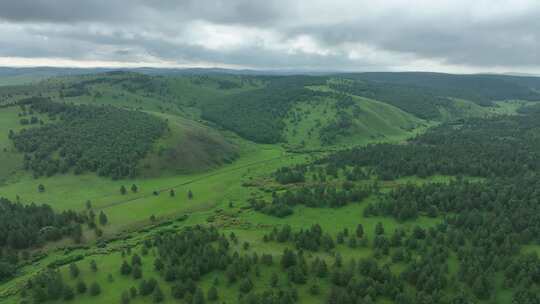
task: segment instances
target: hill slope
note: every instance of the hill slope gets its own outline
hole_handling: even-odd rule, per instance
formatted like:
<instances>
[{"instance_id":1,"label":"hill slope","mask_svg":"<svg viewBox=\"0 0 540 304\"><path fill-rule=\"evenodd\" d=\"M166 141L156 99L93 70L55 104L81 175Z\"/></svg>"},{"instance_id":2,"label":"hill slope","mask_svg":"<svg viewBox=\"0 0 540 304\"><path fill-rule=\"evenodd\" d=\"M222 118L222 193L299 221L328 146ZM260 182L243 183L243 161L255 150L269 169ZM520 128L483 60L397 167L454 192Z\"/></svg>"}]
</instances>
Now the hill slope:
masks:
<instances>
[{"instance_id":1,"label":"hill slope","mask_svg":"<svg viewBox=\"0 0 540 304\"><path fill-rule=\"evenodd\" d=\"M308 148L337 145L354 145L382 141L398 141L411 136L419 129L425 127L428 123L391 105L370 99L356 96L343 96L336 98L328 97L310 101L297 103L289 112L285 120L286 126L284 133L287 143L297 147Z\"/></svg>"},{"instance_id":2,"label":"hill slope","mask_svg":"<svg viewBox=\"0 0 540 304\"><path fill-rule=\"evenodd\" d=\"M168 174L183 174L204 171L211 169L232 161L238 157L238 146L231 140L225 137L222 133L196 122L172 115L153 113L153 114L166 119L169 125L169 130L156 144L153 151L144 159L140 163L141 172L143 177L155 177Z\"/></svg>"}]
</instances>

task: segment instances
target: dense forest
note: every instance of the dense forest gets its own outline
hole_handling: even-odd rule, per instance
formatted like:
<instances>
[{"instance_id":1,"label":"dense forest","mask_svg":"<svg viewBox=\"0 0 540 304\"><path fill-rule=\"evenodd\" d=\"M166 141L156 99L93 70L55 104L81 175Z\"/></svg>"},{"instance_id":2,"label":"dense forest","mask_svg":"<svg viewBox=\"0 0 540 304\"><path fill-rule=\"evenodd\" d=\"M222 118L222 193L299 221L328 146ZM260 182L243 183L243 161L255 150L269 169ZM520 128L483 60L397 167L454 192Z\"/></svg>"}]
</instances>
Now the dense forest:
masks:
<instances>
[{"instance_id":1,"label":"dense forest","mask_svg":"<svg viewBox=\"0 0 540 304\"><path fill-rule=\"evenodd\" d=\"M282 141L282 132L285 126L283 120L292 105L297 102L313 100L331 94L312 90L304 87L310 85L320 85L326 83L326 79L322 77L296 76L294 77L262 77L268 83L262 88L225 96L210 103L203 105L203 117L237 133L245 138L262 143L276 143Z\"/></svg>"},{"instance_id":2,"label":"dense forest","mask_svg":"<svg viewBox=\"0 0 540 304\"><path fill-rule=\"evenodd\" d=\"M380 178L386 180L415 175L425 177L437 174L450 175L464 175L482 177L502 176L511 177L537 171L540 167L540 139L537 134L540 129L539 114L529 110L530 115L525 115L486 119L472 119L459 123L445 124L434 128L415 138L405 145L381 144L352 149L333 154L320 162L339 168L366 166L372 167Z\"/></svg>"},{"instance_id":3,"label":"dense forest","mask_svg":"<svg viewBox=\"0 0 540 304\"><path fill-rule=\"evenodd\" d=\"M510 75L461 75L437 73L425 72L404 72L400 73L384 72L369 72L363 73L342 74L342 77L353 79L378 83L384 83L417 87L427 90L442 96L448 96L470 100L480 104L484 104L490 101L497 100L518 99L536 101L540 100L540 95L537 90L540 88L540 81L538 77L509 76Z\"/></svg>"},{"instance_id":4,"label":"dense forest","mask_svg":"<svg viewBox=\"0 0 540 304\"><path fill-rule=\"evenodd\" d=\"M159 138L167 128L166 123L160 119L144 112L136 111L130 111L110 106L75 105L53 102L46 99L41 99L37 102L32 99L20 101L20 106L23 112L27 108L32 111L48 115L51 122L35 128L25 129L17 133L10 132L10 137L19 151L25 153L24 160L25 168L32 171L36 177L44 175L50 176L59 173L65 173L72 168L76 174L87 171L96 172L102 176L109 176L113 178L132 177L136 175L137 164L150 150L155 140Z\"/></svg>"},{"instance_id":5,"label":"dense forest","mask_svg":"<svg viewBox=\"0 0 540 304\"><path fill-rule=\"evenodd\" d=\"M14 203L7 199L0 197L0 281L11 277L15 272L19 258L18 251L39 246L50 241L56 241L64 237L70 237L77 242L80 242L82 238L82 224L88 221L87 217L71 211L65 211L57 214L49 205L43 205Z\"/></svg>"}]
</instances>

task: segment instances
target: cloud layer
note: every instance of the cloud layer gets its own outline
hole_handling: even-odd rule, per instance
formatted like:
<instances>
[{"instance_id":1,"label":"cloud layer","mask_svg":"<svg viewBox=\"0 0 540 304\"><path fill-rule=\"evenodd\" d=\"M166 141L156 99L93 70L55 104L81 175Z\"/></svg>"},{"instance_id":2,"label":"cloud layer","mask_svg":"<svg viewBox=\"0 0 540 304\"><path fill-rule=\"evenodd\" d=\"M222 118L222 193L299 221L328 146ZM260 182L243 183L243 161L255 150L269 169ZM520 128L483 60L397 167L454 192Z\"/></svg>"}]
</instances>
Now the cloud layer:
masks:
<instances>
[{"instance_id":1,"label":"cloud layer","mask_svg":"<svg viewBox=\"0 0 540 304\"><path fill-rule=\"evenodd\" d=\"M156 66L164 67L207 66L267 69L354 70L428 70L458 72L540 72L540 2L535 0L419 1L301 0L296 1L274 0L259 1L245 0L184 1L164 0L19 0L0 1L0 65Z\"/></svg>"}]
</instances>

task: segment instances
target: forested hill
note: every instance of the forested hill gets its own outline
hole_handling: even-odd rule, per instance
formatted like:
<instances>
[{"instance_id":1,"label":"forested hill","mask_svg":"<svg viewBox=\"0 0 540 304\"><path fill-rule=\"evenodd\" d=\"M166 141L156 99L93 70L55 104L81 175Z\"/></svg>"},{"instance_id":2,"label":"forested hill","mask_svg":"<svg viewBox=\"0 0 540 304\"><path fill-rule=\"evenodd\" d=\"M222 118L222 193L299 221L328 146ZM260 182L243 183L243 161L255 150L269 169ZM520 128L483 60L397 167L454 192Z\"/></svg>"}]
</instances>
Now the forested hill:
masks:
<instances>
[{"instance_id":1,"label":"forested hill","mask_svg":"<svg viewBox=\"0 0 540 304\"><path fill-rule=\"evenodd\" d=\"M340 74L345 78L382 83L388 83L429 88L443 92L447 92L447 96L454 96L461 91L467 94L471 94L496 99L506 94L507 98L515 98L528 92L532 89L540 89L540 77L480 74L464 75L425 72L368 72L364 73ZM538 97L537 94L532 96Z\"/></svg>"},{"instance_id":2,"label":"forested hill","mask_svg":"<svg viewBox=\"0 0 540 304\"><path fill-rule=\"evenodd\" d=\"M440 114L439 108L451 106L452 102L451 97L470 101L482 106L490 106L496 101L513 99L517 100L540 101L540 78L496 75L458 75L435 73L408 72L396 73L372 72L374 73L344 74L338 76L353 81L333 83L334 89L357 95L369 97L389 103L399 108L422 118L431 119L438 119Z\"/></svg>"},{"instance_id":3,"label":"forested hill","mask_svg":"<svg viewBox=\"0 0 540 304\"><path fill-rule=\"evenodd\" d=\"M213 121L249 139L259 142L273 143L281 141L284 124L283 120L292 106L297 102L316 99L331 94L307 89L306 86L317 85L322 85L326 84L326 79L321 77L293 76L295 77L274 77L262 78L268 84L263 88L231 95L227 95L203 106L203 118Z\"/></svg>"},{"instance_id":4,"label":"forested hill","mask_svg":"<svg viewBox=\"0 0 540 304\"><path fill-rule=\"evenodd\" d=\"M56 103L46 98L29 98L19 102L22 112L46 114L52 123L45 124L40 120L41 126L29 129L24 129L17 133L10 131L9 136L17 150L25 154L24 161L24 167L33 172L35 177L44 175L51 176L57 173L67 173L72 167L77 174L86 171L96 172L100 175L118 178L129 176L135 176L137 164L150 150L154 141L162 135L167 127L166 122L144 112L124 110L110 106L104 107L85 105L74 105L63 103ZM38 124L38 119L33 115L28 123Z\"/></svg>"}]
</instances>

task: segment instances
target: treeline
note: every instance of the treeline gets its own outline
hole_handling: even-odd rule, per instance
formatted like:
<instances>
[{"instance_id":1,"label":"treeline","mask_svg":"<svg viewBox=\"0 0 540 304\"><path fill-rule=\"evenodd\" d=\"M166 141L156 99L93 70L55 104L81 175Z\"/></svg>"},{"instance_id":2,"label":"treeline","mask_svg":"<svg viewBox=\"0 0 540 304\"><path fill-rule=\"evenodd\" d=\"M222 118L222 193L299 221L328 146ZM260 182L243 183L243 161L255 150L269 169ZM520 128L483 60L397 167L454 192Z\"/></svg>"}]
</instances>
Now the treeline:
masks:
<instances>
[{"instance_id":1,"label":"treeline","mask_svg":"<svg viewBox=\"0 0 540 304\"><path fill-rule=\"evenodd\" d=\"M299 189L286 190L284 193L273 193L272 201L269 203L263 200L253 198L249 200L250 206L256 210L277 217L284 217L293 213L293 207L297 205L303 205L314 208L321 207L329 207L336 208L341 207L353 202L359 202L368 197L373 191L373 187L369 186L360 187L348 182L344 182L341 188L331 184L320 184L309 186L304 186Z\"/></svg>"},{"instance_id":2,"label":"treeline","mask_svg":"<svg viewBox=\"0 0 540 304\"><path fill-rule=\"evenodd\" d=\"M10 132L9 136L19 151L24 153L24 168L33 172L35 177L44 176L49 176L59 173L65 173L72 169L78 174L88 171L97 173L101 176L109 176L114 179L135 176L138 162L151 150L153 144L163 133L168 128L164 121L147 113L136 111L130 111L109 106L74 105L54 102L44 99L35 100L30 98L22 103L34 111L47 114L52 122L36 128L24 129L18 133Z\"/></svg>"},{"instance_id":3,"label":"treeline","mask_svg":"<svg viewBox=\"0 0 540 304\"><path fill-rule=\"evenodd\" d=\"M372 170L358 166L338 166L338 164L334 162L325 163L325 161L319 161L313 164L305 164L278 168L273 174L273 176L278 183L285 185L285 184L302 183L306 181L310 177L314 181L326 182L333 179L339 179L340 175L346 178L347 183L343 184L347 187L350 187L351 182L369 179L373 173Z\"/></svg>"},{"instance_id":4,"label":"treeline","mask_svg":"<svg viewBox=\"0 0 540 304\"><path fill-rule=\"evenodd\" d=\"M19 203L14 203L9 200L4 198L0 198L0 248L24 249L39 245L47 241L54 241L66 236L71 236L76 239L81 237L82 232L80 225L86 221L86 218L72 211L65 211L61 213L55 213L49 205L37 205L35 204L23 205Z\"/></svg>"},{"instance_id":5,"label":"treeline","mask_svg":"<svg viewBox=\"0 0 540 304\"><path fill-rule=\"evenodd\" d=\"M470 119L458 125L454 124L447 124L436 127L412 140L406 145L380 144L351 149L333 154L320 162L339 168L354 167L372 167L377 175L384 180L390 180L405 176L414 176L425 177L437 174L450 175L463 175L483 177L512 177L538 171L540 167L540 138L534 134L540 127L540 112L532 112L528 115L501 117L486 119Z\"/></svg>"},{"instance_id":6,"label":"treeline","mask_svg":"<svg viewBox=\"0 0 540 304\"><path fill-rule=\"evenodd\" d=\"M299 76L292 76L288 77L262 77L268 84L263 88L257 89L229 95L207 104L203 105L203 118L214 122L226 128L234 131L245 138L262 143L275 143L282 140L282 132L285 126L283 120L292 105L297 102L310 100L330 94L305 88L310 85L321 85L326 83L326 79L321 77Z\"/></svg>"},{"instance_id":7,"label":"treeline","mask_svg":"<svg viewBox=\"0 0 540 304\"><path fill-rule=\"evenodd\" d=\"M293 167L284 167L280 168L274 172L273 176L275 177L276 181L282 184L301 183L305 181L306 166L298 165Z\"/></svg>"},{"instance_id":8,"label":"treeline","mask_svg":"<svg viewBox=\"0 0 540 304\"><path fill-rule=\"evenodd\" d=\"M446 184L428 184L420 187L411 185L402 186L392 191L380 202L367 206L365 210L365 216L374 216L378 215L391 216L403 221L416 218L421 214L436 216L440 214L457 214L453 216L448 216L447 221L467 231L474 231L481 228L486 229L497 235L503 234L507 237L512 235L514 240L523 244L534 243L540 243L540 204L538 204L539 194L531 189L536 189L540 184L540 179L533 177L518 177L511 179L496 179L485 182L469 182L465 180L460 180Z\"/></svg>"}]
</instances>

